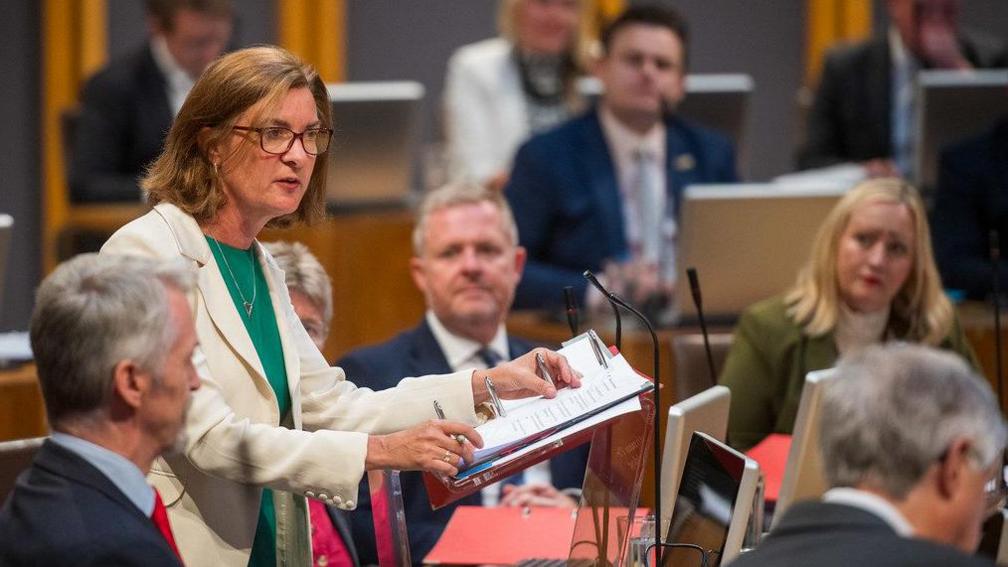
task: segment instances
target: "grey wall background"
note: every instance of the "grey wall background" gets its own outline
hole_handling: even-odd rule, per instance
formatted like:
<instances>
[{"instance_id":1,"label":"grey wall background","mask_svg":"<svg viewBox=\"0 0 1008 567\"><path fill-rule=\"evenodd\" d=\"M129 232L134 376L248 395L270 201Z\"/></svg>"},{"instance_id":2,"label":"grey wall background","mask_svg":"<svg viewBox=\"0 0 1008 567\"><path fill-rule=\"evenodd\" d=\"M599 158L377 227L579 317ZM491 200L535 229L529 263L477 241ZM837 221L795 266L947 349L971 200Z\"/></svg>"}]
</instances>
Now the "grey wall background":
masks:
<instances>
[{"instance_id":1,"label":"grey wall background","mask_svg":"<svg viewBox=\"0 0 1008 567\"><path fill-rule=\"evenodd\" d=\"M796 96L802 80L805 0L666 0L686 15L692 26L692 71L697 72L747 72L753 76L757 87L750 107L749 178L759 180L790 170L793 148L801 136ZM0 74L8 79L0 83L0 172L6 181L0 191L0 211L15 216L15 236L0 309L0 330L26 327L30 313L32 293L39 279L40 155L40 6L36 1L4 2L4 17L0 19ZM415 79L427 87L427 140L439 138L439 103L447 58L456 47L495 34L496 0L347 0L347 76L349 80ZM143 3L136 0L108 0L109 42L110 58L136 48L145 38ZM274 0L237 0L238 22L235 46L275 41ZM962 0L963 26L1008 40L1008 0ZM885 25L885 0L874 0L876 27Z\"/></svg>"},{"instance_id":2,"label":"grey wall background","mask_svg":"<svg viewBox=\"0 0 1008 567\"><path fill-rule=\"evenodd\" d=\"M40 95L39 88L40 66L40 8L37 2L9 2L4 4L4 14L0 21L0 75L5 78L0 84L0 175L4 178L0 191L0 212L10 214L15 218L14 231L0 306L0 331L26 328L32 304L31 293L39 279L40 165Z\"/></svg>"}]
</instances>

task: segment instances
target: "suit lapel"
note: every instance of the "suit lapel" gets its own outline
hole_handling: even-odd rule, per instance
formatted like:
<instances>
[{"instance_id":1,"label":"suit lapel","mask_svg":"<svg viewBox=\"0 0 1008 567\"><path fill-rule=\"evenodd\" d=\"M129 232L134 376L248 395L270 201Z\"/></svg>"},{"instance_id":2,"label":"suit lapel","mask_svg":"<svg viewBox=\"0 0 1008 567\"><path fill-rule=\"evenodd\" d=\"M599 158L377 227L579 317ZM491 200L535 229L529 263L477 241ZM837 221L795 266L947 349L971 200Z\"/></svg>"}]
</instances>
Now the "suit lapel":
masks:
<instances>
[{"instance_id":1,"label":"suit lapel","mask_svg":"<svg viewBox=\"0 0 1008 567\"><path fill-rule=\"evenodd\" d=\"M867 83L865 91L859 95L863 97L863 103L867 105L869 122L860 126L869 128L877 132L871 139L883 141L883 146L873 150L884 155L890 155L892 135L891 123L892 117L891 69L892 65L888 40L884 39L873 43L868 55L869 59L868 73L865 79Z\"/></svg>"},{"instance_id":2,"label":"suit lapel","mask_svg":"<svg viewBox=\"0 0 1008 567\"><path fill-rule=\"evenodd\" d=\"M603 237L607 250L605 257L619 257L627 252L625 237L623 205L615 168L598 115L597 106L581 120L581 128L578 134L579 145L583 150L580 155L583 170L589 173L585 180L590 186L591 197L595 203L594 208L601 216L602 225L599 229Z\"/></svg>"},{"instance_id":3,"label":"suit lapel","mask_svg":"<svg viewBox=\"0 0 1008 567\"><path fill-rule=\"evenodd\" d=\"M696 149L697 144L689 137L685 128L680 127L680 121L672 116L665 120L666 134L665 162L666 191L669 199L671 199L674 217L678 218L681 195L685 187L698 181L698 171L703 167L699 160L703 157Z\"/></svg>"},{"instance_id":4,"label":"suit lapel","mask_svg":"<svg viewBox=\"0 0 1008 567\"><path fill-rule=\"evenodd\" d=\"M453 372L441 348L424 318L414 332L410 349L408 363L408 375L419 376L430 374L445 374Z\"/></svg>"},{"instance_id":5,"label":"suit lapel","mask_svg":"<svg viewBox=\"0 0 1008 567\"><path fill-rule=\"evenodd\" d=\"M165 220L175 234L181 254L197 263L199 267L197 277L198 288L204 299L207 312L224 339L235 351L265 381L265 372L249 335L239 315L222 276L223 272L216 262L200 228L194 219L173 205L161 204L154 208Z\"/></svg>"},{"instance_id":6,"label":"suit lapel","mask_svg":"<svg viewBox=\"0 0 1008 567\"><path fill-rule=\"evenodd\" d=\"M290 302L285 275L272 257L257 240L254 244L258 250L258 255L268 287L282 348L289 392L292 401L291 412L295 427L300 428L301 424L299 386L301 371L298 350L288 324L288 311L287 306Z\"/></svg>"},{"instance_id":7,"label":"suit lapel","mask_svg":"<svg viewBox=\"0 0 1008 567\"><path fill-rule=\"evenodd\" d=\"M78 455L54 443L50 440L46 440L40 448L35 458L34 465L56 476L65 478L77 484L85 485L103 494L133 516L141 520L149 522L149 518L142 513L107 477L96 468Z\"/></svg>"}]
</instances>

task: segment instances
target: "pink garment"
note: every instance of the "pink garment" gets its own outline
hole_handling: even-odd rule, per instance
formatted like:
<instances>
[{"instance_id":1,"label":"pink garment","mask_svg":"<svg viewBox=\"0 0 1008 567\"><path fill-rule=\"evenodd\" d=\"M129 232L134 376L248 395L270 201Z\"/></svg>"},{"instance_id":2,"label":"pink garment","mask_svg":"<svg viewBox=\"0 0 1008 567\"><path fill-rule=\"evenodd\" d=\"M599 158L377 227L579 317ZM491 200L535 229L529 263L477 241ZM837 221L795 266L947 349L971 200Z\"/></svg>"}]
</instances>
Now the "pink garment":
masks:
<instances>
[{"instance_id":1,"label":"pink garment","mask_svg":"<svg viewBox=\"0 0 1008 567\"><path fill-rule=\"evenodd\" d=\"M353 567L353 562L347 547L328 514L325 504L315 499L309 498L308 502L310 515L313 564L318 567Z\"/></svg>"}]
</instances>

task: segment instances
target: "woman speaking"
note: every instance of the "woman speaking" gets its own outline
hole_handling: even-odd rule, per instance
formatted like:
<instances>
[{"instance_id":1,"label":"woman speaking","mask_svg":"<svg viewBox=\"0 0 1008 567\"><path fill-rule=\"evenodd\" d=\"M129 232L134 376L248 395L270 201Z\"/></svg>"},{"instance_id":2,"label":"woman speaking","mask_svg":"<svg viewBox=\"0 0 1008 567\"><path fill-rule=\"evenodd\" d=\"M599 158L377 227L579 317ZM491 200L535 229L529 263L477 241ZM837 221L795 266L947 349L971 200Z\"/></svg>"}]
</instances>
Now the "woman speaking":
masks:
<instances>
[{"instance_id":1,"label":"woman speaking","mask_svg":"<svg viewBox=\"0 0 1008 567\"><path fill-rule=\"evenodd\" d=\"M339 368L329 367L294 313L281 271L256 238L261 229L317 220L324 215L325 159L333 129L325 86L315 70L279 47L255 47L223 56L206 70L183 105L167 137L164 151L141 181L154 210L114 233L101 252L187 259L198 270L198 288L190 298L201 348L194 360L204 385L194 394L179 452L155 463L150 479L164 499L186 565L309 565L311 561L306 496L346 509L354 508L359 480L366 469L419 469L451 475L482 441L469 424L477 423L473 407L487 399L482 373L477 377L473 371L403 380L398 387L379 392L354 387ZM543 354L551 372L566 384L578 385L578 379L562 357L542 348L487 372L502 396L555 395L555 390L535 374L535 352ZM434 420L433 401L438 400L450 420Z\"/></svg>"}]
</instances>

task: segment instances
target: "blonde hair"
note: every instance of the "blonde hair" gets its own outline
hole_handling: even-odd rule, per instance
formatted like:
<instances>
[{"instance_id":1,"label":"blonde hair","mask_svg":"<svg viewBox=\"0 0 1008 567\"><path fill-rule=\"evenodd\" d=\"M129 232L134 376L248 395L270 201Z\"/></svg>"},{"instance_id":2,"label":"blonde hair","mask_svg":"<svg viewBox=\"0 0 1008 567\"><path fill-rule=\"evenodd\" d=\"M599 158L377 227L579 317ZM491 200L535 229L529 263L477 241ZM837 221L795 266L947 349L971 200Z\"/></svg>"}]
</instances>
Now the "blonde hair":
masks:
<instances>
[{"instance_id":1,"label":"blonde hair","mask_svg":"<svg viewBox=\"0 0 1008 567\"><path fill-rule=\"evenodd\" d=\"M572 67L563 78L565 98L569 103L574 104L577 100L577 78L589 65L592 55L594 43L593 19L590 14L593 3L586 0L579 0L579 14L578 23L571 41L567 48L566 55L572 63ZM501 0L499 4L497 20L499 34L510 41L514 45L518 46L518 35L516 27L517 13L523 3L530 0Z\"/></svg>"},{"instance_id":2,"label":"blonde hair","mask_svg":"<svg viewBox=\"0 0 1008 567\"><path fill-rule=\"evenodd\" d=\"M849 191L831 211L815 236L809 260L800 272L794 286L785 296L789 315L809 336L820 336L833 331L837 322L841 301L836 268L839 242L853 212L861 206L869 202L893 203L905 206L911 215L914 228L913 263L906 281L893 299L891 306L889 328L898 338L933 345L939 345L951 328L954 316L952 305L944 294L933 255L927 218L919 193L905 181L895 178L866 180Z\"/></svg>"},{"instance_id":3,"label":"blonde hair","mask_svg":"<svg viewBox=\"0 0 1008 567\"><path fill-rule=\"evenodd\" d=\"M168 134L163 152L149 168L141 183L151 205L161 202L171 202L201 222L213 219L226 202L217 168L208 155L209 149L219 145L230 134L242 113L262 102L261 114L269 113L292 89L308 88L313 96L322 127L332 127L331 113L325 85L316 70L288 51L274 46L259 46L241 50L222 56L206 69L186 99ZM318 158L306 191L297 210L290 214L270 220L266 227L285 227L296 221L310 224L325 216L325 184L328 166L323 153ZM255 149L255 143L250 140L241 150L224 157L225 162ZM210 130L201 141L201 134L205 128Z\"/></svg>"}]
</instances>

